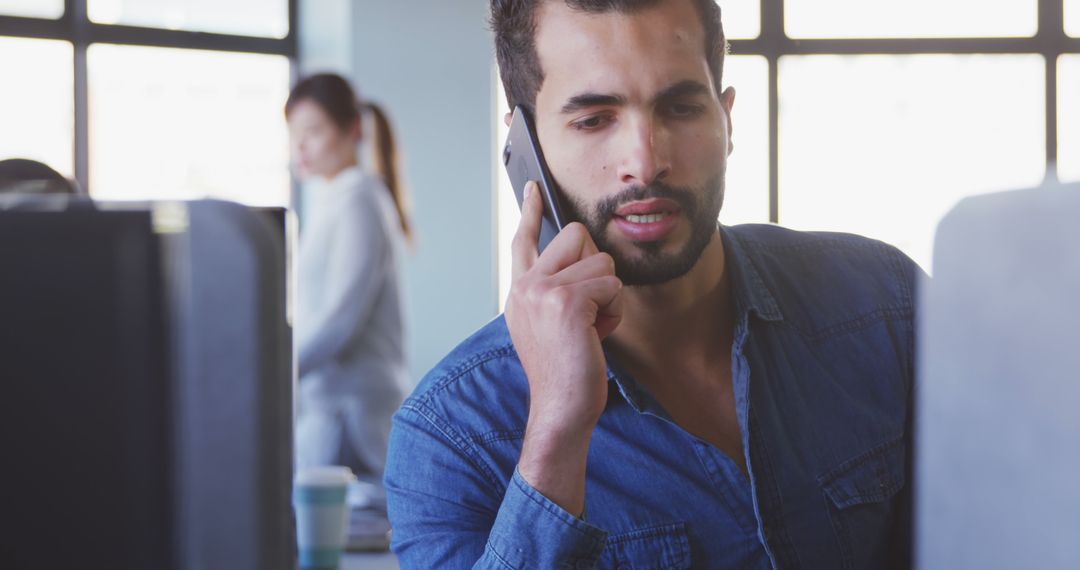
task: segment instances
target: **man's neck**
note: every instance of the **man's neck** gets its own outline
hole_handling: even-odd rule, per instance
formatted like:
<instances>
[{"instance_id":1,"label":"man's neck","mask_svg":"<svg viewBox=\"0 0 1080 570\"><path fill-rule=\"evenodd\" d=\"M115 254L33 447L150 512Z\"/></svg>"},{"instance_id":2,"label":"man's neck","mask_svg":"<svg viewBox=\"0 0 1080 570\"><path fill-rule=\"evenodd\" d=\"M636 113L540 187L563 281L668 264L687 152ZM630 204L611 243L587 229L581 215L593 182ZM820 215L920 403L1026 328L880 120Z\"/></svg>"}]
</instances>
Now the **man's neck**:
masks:
<instances>
[{"instance_id":1,"label":"man's neck","mask_svg":"<svg viewBox=\"0 0 1080 570\"><path fill-rule=\"evenodd\" d=\"M669 369L673 361L692 367L707 366L710 358L725 351L724 342L729 344L734 321L730 286L725 266L725 253L720 235L718 231L705 249L694 268L684 276L661 285L625 288L623 292L623 320L610 338L609 344L622 361L634 368L657 370Z\"/></svg>"}]
</instances>

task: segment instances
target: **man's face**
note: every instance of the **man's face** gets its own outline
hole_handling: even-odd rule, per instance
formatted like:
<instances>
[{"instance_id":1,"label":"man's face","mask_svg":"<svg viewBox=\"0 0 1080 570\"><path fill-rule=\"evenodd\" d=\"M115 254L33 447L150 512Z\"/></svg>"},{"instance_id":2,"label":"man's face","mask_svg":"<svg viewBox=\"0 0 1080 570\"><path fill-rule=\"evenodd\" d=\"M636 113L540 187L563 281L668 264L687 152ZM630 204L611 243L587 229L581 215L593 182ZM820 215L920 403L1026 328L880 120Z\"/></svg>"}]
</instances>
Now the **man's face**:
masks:
<instances>
[{"instance_id":1,"label":"man's face","mask_svg":"<svg viewBox=\"0 0 1080 570\"><path fill-rule=\"evenodd\" d=\"M539 13L536 47L545 78L536 99L537 133L550 170L562 190L571 215L586 224L598 246L615 258L617 272L627 285L658 284L681 276L690 270L716 232L716 221L723 199L726 158L730 151L730 112L735 97L731 88L718 95L705 57L704 30L691 0L668 0L656 6L628 14L614 12L591 14L572 10L559 0L545 2Z\"/></svg>"}]
</instances>

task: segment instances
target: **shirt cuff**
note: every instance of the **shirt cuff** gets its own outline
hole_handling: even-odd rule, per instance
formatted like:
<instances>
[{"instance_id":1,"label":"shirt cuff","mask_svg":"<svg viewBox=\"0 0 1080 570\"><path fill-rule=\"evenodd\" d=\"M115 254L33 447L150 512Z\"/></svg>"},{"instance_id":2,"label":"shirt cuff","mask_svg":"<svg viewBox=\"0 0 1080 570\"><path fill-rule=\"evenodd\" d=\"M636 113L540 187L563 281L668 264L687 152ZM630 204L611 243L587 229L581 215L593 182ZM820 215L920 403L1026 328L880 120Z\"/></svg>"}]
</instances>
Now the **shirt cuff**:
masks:
<instances>
[{"instance_id":1,"label":"shirt cuff","mask_svg":"<svg viewBox=\"0 0 1080 570\"><path fill-rule=\"evenodd\" d=\"M488 549L503 562L514 568L536 567L543 568L567 567L572 568L591 568L595 566L606 545L607 533L566 511L540 493L521 477L520 473L515 469L494 524L489 535Z\"/></svg>"}]
</instances>

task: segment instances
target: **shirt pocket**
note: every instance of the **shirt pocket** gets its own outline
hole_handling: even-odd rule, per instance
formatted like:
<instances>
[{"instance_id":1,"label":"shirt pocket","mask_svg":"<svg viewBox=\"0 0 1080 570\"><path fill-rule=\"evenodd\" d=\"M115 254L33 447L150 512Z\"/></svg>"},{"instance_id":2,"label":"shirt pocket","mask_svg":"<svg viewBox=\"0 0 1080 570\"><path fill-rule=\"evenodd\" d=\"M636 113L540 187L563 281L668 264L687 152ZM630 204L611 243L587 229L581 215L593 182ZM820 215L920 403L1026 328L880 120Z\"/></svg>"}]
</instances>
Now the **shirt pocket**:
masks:
<instances>
[{"instance_id":1,"label":"shirt pocket","mask_svg":"<svg viewBox=\"0 0 1080 570\"><path fill-rule=\"evenodd\" d=\"M886 567L891 536L894 531L894 508L893 499L905 484L905 450L903 437L899 437L842 463L818 478L828 503L831 521L839 543L845 569Z\"/></svg>"},{"instance_id":2,"label":"shirt pocket","mask_svg":"<svg viewBox=\"0 0 1080 570\"><path fill-rule=\"evenodd\" d=\"M687 569L692 567L689 543L684 523L681 522L638 529L608 537L602 567L620 570L652 570Z\"/></svg>"}]
</instances>

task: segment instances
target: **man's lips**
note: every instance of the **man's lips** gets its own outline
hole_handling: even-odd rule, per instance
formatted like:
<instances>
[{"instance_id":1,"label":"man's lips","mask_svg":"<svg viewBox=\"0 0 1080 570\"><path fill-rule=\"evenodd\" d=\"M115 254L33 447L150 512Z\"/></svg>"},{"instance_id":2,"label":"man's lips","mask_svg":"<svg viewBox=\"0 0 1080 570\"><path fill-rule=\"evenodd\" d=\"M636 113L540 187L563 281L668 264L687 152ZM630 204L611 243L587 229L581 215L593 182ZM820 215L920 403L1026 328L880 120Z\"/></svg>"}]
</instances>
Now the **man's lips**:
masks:
<instances>
[{"instance_id":1,"label":"man's lips","mask_svg":"<svg viewBox=\"0 0 1080 570\"><path fill-rule=\"evenodd\" d=\"M639 216L661 214L669 214L678 213L680 209L678 203L672 200L663 198L653 198L649 199L631 202L623 205L614 212L615 217L623 217L634 215Z\"/></svg>"},{"instance_id":2,"label":"man's lips","mask_svg":"<svg viewBox=\"0 0 1080 570\"><path fill-rule=\"evenodd\" d=\"M656 241L664 238L673 231L679 219L680 208L676 202L668 199L658 198L627 203L614 212L614 224L623 235L633 241L642 242Z\"/></svg>"}]
</instances>

